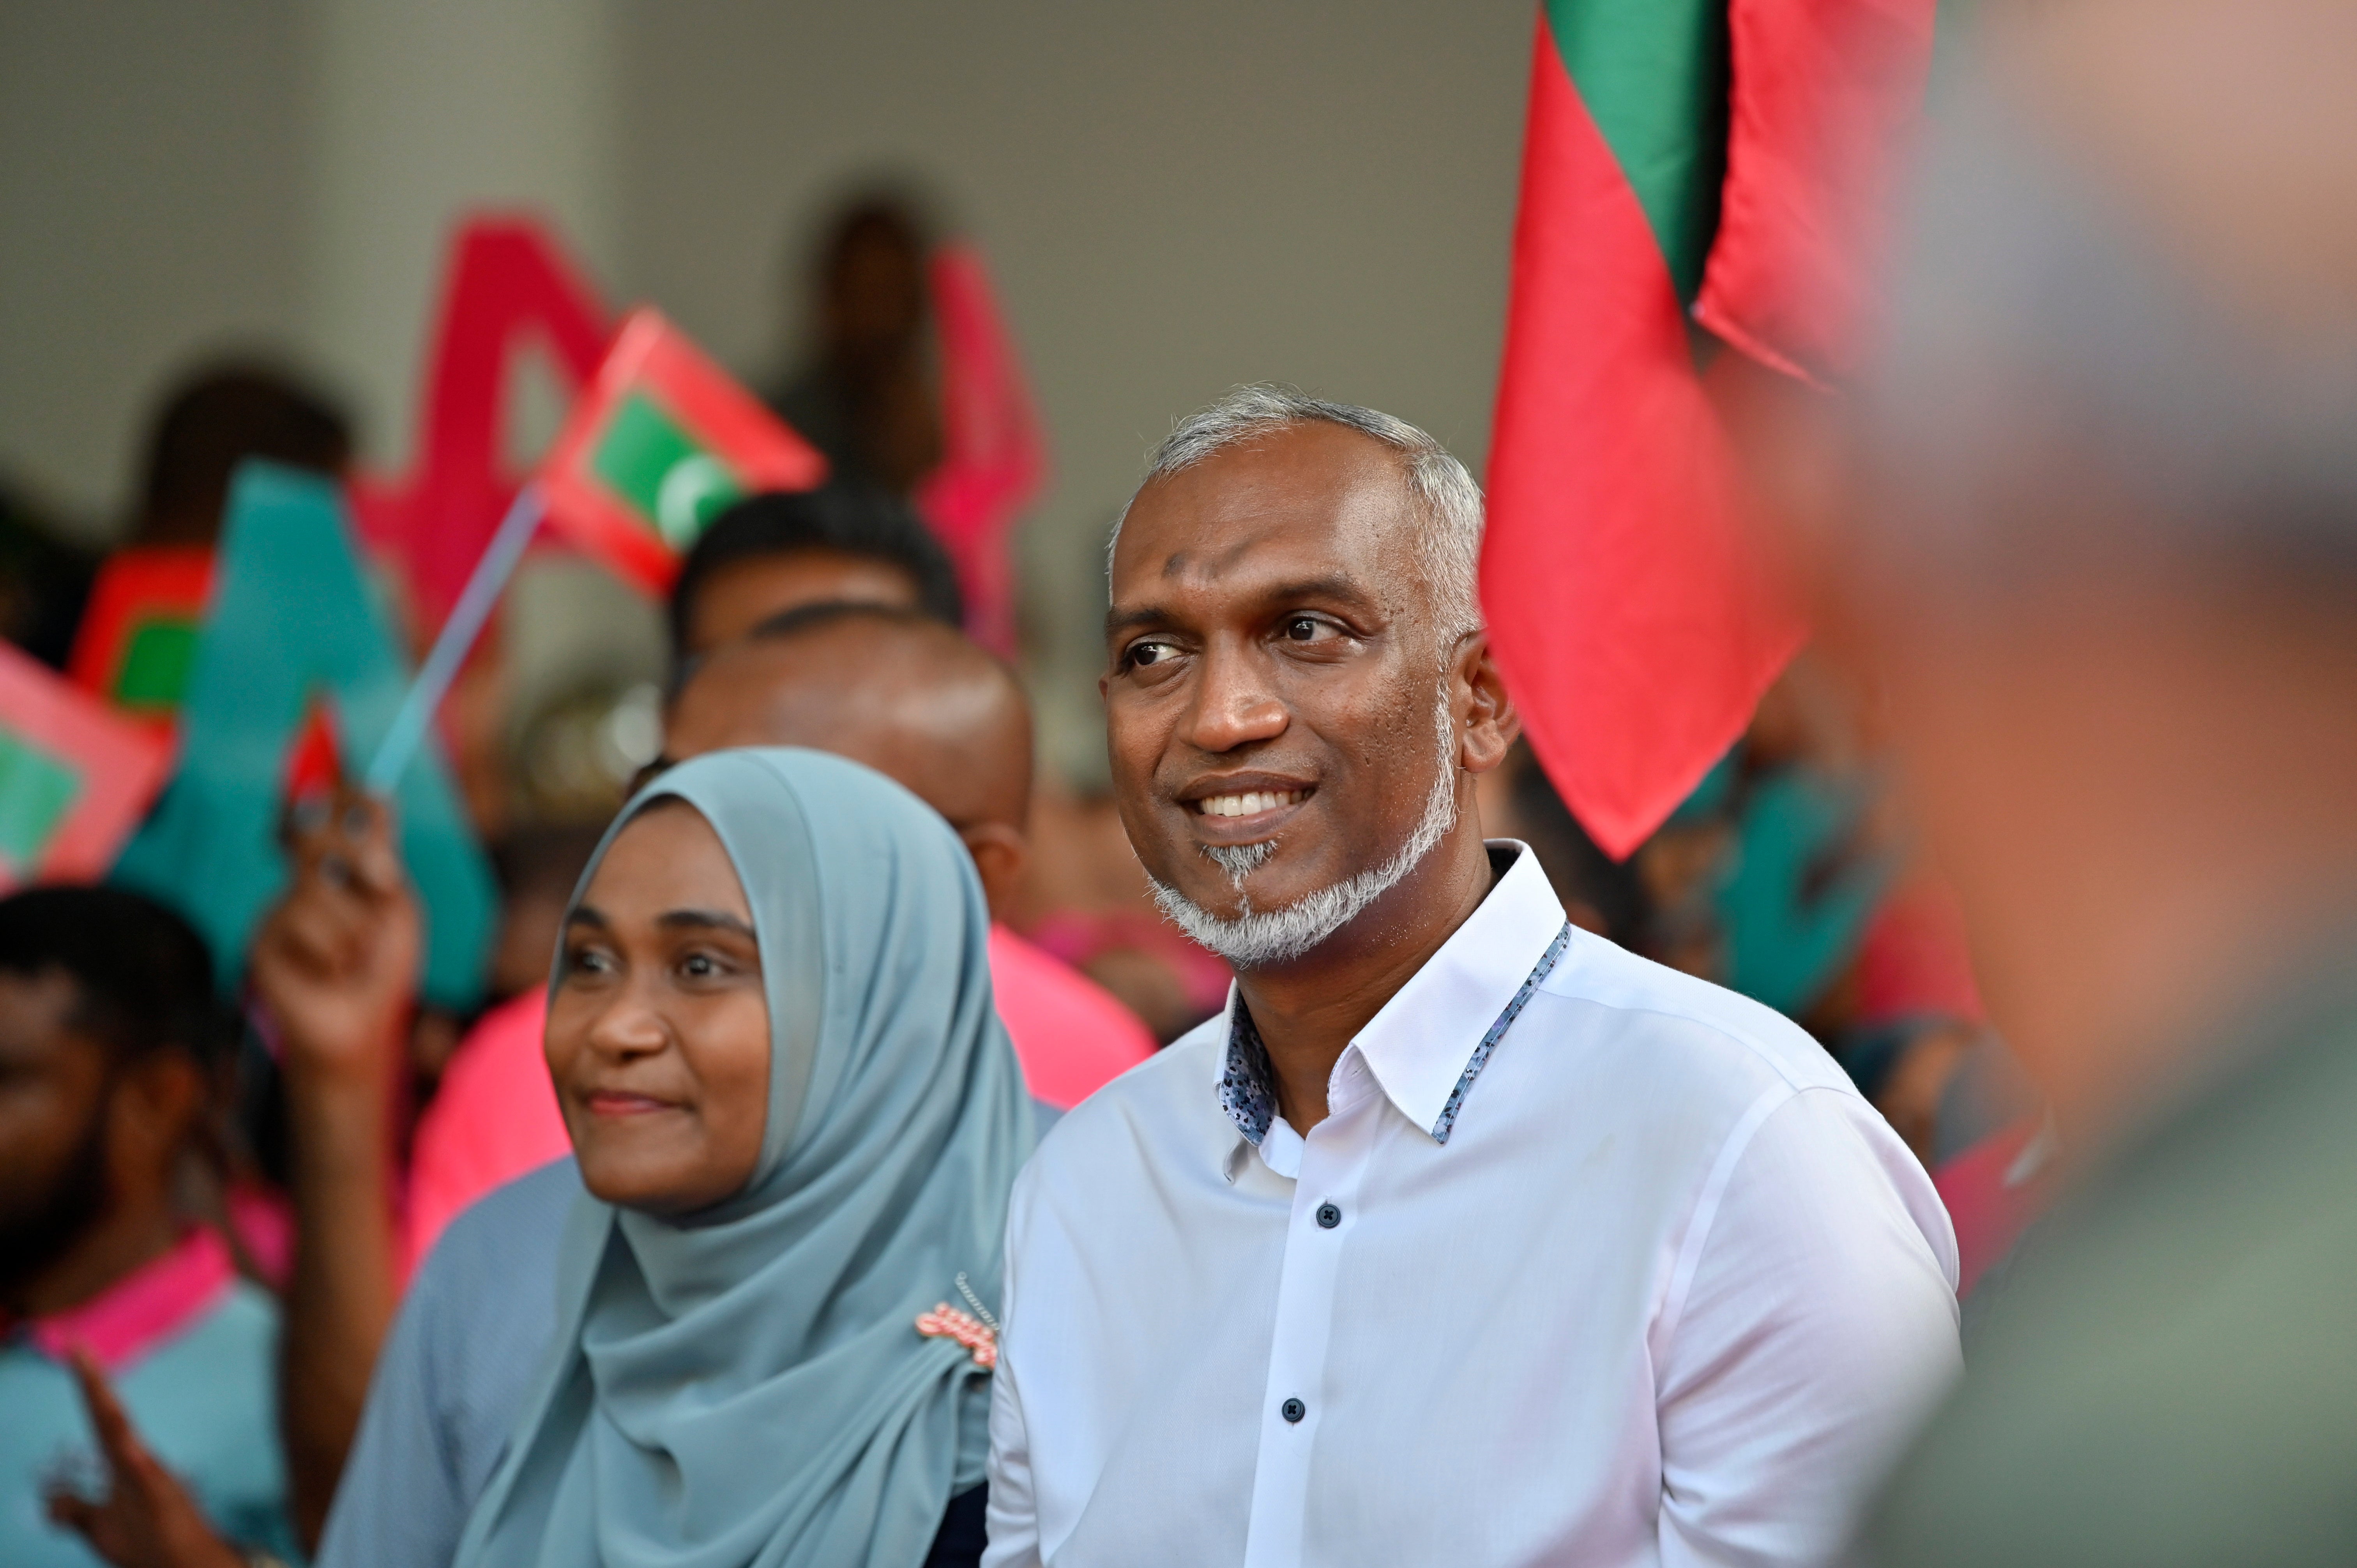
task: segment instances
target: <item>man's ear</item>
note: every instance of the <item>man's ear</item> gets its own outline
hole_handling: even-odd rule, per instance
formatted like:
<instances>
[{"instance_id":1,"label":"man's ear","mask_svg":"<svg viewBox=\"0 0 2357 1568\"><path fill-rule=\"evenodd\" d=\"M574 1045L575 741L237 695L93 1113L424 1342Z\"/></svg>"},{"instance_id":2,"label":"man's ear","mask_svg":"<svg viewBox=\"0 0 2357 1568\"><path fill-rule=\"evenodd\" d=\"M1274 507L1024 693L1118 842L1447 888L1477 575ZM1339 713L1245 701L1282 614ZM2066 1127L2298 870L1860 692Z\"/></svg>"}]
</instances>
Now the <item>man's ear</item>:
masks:
<instances>
[{"instance_id":1,"label":"man's ear","mask_svg":"<svg viewBox=\"0 0 2357 1568\"><path fill-rule=\"evenodd\" d=\"M118 1076L110 1112L113 1121L109 1134L140 1166L165 1166L204 1114L210 1087L207 1076L193 1056L181 1049L167 1047L148 1052Z\"/></svg>"},{"instance_id":2,"label":"man's ear","mask_svg":"<svg viewBox=\"0 0 2357 1568\"><path fill-rule=\"evenodd\" d=\"M1459 764L1468 771L1478 775L1492 770L1501 763L1520 733L1520 718L1497 668L1485 628L1469 635L1458 646L1453 674L1460 707Z\"/></svg>"},{"instance_id":3,"label":"man's ear","mask_svg":"<svg viewBox=\"0 0 2357 1568\"><path fill-rule=\"evenodd\" d=\"M961 829L961 836L975 865L993 918L999 919L1012 908L1028 862L1028 840L1022 831L1007 823L985 822Z\"/></svg>"}]
</instances>

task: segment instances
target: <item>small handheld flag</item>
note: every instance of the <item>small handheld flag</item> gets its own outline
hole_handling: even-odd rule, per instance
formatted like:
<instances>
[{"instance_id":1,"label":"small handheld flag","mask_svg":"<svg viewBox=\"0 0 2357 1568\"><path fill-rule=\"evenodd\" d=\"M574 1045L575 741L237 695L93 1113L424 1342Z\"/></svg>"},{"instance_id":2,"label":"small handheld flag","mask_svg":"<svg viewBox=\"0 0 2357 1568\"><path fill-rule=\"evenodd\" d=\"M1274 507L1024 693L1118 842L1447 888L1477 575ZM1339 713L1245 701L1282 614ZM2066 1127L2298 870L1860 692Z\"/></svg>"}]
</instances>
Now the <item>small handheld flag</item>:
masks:
<instances>
[{"instance_id":1,"label":"small handheld flag","mask_svg":"<svg viewBox=\"0 0 2357 1568\"><path fill-rule=\"evenodd\" d=\"M151 730L123 718L12 646L0 643L0 891L34 880L82 880L99 877L110 867L162 781L169 758L169 741Z\"/></svg>"},{"instance_id":2,"label":"small handheld flag","mask_svg":"<svg viewBox=\"0 0 2357 1568\"><path fill-rule=\"evenodd\" d=\"M668 592L681 556L719 510L741 497L764 490L811 489L823 480L827 467L823 457L708 360L658 312L644 307L629 316L587 392L577 401L540 472L550 523L575 544L652 596Z\"/></svg>"},{"instance_id":3,"label":"small handheld flag","mask_svg":"<svg viewBox=\"0 0 2357 1568\"><path fill-rule=\"evenodd\" d=\"M128 714L167 730L184 695L214 575L214 551L199 546L140 546L116 552L99 572L69 660L69 673L75 683Z\"/></svg>"}]
</instances>

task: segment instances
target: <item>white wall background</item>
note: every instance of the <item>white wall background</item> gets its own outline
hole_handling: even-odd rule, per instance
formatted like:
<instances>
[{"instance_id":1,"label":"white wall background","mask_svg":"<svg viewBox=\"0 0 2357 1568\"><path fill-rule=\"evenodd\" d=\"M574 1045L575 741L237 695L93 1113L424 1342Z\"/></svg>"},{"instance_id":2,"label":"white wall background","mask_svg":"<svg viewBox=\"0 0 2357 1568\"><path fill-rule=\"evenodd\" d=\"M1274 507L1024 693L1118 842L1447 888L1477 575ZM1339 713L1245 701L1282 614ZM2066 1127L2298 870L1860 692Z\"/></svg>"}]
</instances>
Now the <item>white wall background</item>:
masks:
<instances>
[{"instance_id":1,"label":"white wall background","mask_svg":"<svg viewBox=\"0 0 2357 1568\"><path fill-rule=\"evenodd\" d=\"M1023 537L1028 625L1050 754L1087 766L1103 532L1151 443L1178 415L1238 380L1275 379L1384 408L1427 426L1478 466L1486 446L1532 26L1529 0L1195 0L1178 6L1128 0L985 5L924 0L824 5L694 0L12 0L0 8L0 473L102 529L121 518L145 409L168 371L223 344L268 344L324 372L354 403L371 460L403 457L442 224L469 199L530 202L555 214L611 297L658 302L722 358L752 375L774 371L791 352L787 296L813 220L848 181L874 172L919 177L986 249L1045 407L1059 480Z\"/></svg>"}]
</instances>

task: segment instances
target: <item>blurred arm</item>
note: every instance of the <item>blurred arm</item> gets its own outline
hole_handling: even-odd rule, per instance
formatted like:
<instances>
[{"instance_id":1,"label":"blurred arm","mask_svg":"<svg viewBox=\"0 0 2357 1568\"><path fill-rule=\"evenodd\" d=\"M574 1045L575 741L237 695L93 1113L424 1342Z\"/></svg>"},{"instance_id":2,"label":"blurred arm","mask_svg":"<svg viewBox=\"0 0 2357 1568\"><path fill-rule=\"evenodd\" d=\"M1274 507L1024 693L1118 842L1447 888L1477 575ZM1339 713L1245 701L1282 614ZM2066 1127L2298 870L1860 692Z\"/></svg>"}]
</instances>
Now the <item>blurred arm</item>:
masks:
<instances>
[{"instance_id":1,"label":"blurred arm","mask_svg":"<svg viewBox=\"0 0 2357 1568\"><path fill-rule=\"evenodd\" d=\"M296 874L289 892L261 927L251 965L254 990L280 1034L290 1124L296 1251L285 1310L281 1412L297 1539L315 1547L365 1401L371 1372L397 1306L393 1120L403 1058L402 1035L419 964L421 922L397 858L390 817L379 803L344 796L318 822L292 831Z\"/></svg>"}]
</instances>

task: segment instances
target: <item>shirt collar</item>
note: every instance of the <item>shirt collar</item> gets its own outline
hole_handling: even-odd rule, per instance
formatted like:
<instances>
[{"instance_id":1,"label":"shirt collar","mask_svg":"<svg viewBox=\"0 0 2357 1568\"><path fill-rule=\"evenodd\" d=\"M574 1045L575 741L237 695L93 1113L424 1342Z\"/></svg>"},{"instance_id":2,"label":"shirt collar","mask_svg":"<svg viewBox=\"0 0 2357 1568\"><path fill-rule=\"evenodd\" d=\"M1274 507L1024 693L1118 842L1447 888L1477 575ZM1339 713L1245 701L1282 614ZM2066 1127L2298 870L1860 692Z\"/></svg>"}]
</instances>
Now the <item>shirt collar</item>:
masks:
<instances>
[{"instance_id":1,"label":"shirt collar","mask_svg":"<svg viewBox=\"0 0 2357 1568\"><path fill-rule=\"evenodd\" d=\"M106 1371L116 1375L211 1310L235 1284L237 1276L228 1247L213 1230L192 1227L170 1251L131 1273L91 1300L26 1325L34 1347L62 1363L76 1348L87 1349Z\"/></svg>"},{"instance_id":2,"label":"shirt collar","mask_svg":"<svg viewBox=\"0 0 2357 1568\"><path fill-rule=\"evenodd\" d=\"M1389 1100L1438 1144L1447 1142L1466 1090L1528 995L1563 951L1568 931L1562 907L1531 851L1516 840L1488 841L1493 866L1504 867L1492 888L1466 921L1355 1036L1352 1044ZM1277 1114L1272 1068L1240 989L1232 988L1227 1013L1228 1043L1218 1090L1221 1104L1247 1143L1263 1147Z\"/></svg>"}]
</instances>

